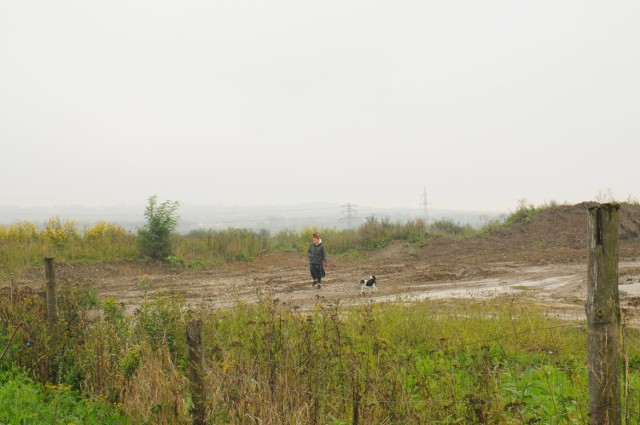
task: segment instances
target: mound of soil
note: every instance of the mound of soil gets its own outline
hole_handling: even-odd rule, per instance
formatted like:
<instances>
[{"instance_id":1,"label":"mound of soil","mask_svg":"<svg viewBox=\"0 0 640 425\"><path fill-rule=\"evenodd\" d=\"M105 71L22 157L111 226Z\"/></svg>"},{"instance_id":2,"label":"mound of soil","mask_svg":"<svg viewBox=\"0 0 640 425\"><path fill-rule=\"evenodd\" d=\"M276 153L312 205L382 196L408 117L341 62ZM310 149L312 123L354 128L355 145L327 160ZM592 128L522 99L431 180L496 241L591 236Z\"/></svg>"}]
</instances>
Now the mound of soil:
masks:
<instances>
[{"instance_id":1,"label":"mound of soil","mask_svg":"<svg viewBox=\"0 0 640 425\"><path fill-rule=\"evenodd\" d=\"M424 248L425 259L434 261L451 262L468 262L474 264L484 262L513 262L521 264L554 264L586 262L588 254L588 232L589 208L598 204L591 202L585 202L571 206L559 206L545 209L533 217L498 229L490 233L467 239L454 241L443 239ZM622 204L619 211L620 224L619 245L619 259L632 261L640 256L640 205Z\"/></svg>"}]
</instances>

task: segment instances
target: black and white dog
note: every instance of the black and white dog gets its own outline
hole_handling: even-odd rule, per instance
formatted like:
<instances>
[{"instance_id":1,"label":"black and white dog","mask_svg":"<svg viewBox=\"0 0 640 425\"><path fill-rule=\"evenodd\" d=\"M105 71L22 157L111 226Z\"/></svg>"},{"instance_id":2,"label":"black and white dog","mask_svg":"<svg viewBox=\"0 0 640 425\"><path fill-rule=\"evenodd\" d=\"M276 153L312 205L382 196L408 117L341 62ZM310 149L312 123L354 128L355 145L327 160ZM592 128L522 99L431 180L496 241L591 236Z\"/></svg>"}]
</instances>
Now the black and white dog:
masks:
<instances>
[{"instance_id":1,"label":"black and white dog","mask_svg":"<svg viewBox=\"0 0 640 425\"><path fill-rule=\"evenodd\" d=\"M370 278L360 280L361 289L360 294L364 293L365 287L370 289L371 290L375 291L376 289L376 277L373 275L371 275Z\"/></svg>"}]
</instances>

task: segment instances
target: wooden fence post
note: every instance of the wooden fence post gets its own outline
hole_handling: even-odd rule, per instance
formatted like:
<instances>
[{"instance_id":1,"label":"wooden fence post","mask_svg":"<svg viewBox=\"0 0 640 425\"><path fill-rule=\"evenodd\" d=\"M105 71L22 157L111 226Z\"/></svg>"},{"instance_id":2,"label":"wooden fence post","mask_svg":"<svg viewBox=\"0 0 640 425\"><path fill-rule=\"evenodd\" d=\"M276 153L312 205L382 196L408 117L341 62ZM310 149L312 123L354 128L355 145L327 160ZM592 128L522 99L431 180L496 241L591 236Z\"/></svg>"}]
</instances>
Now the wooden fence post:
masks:
<instances>
[{"instance_id":1,"label":"wooden fence post","mask_svg":"<svg viewBox=\"0 0 640 425\"><path fill-rule=\"evenodd\" d=\"M205 398L203 376L203 356L201 340L202 340L202 320L192 320L187 323L187 341L189 364L189 371L190 389L193 405L194 403L193 416L193 425L203 425L206 423L205 418Z\"/></svg>"},{"instance_id":2,"label":"wooden fence post","mask_svg":"<svg viewBox=\"0 0 640 425\"><path fill-rule=\"evenodd\" d=\"M54 258L45 258L45 271L47 280L46 289L47 315L48 325L52 328L58 321L58 316L57 295L55 275L55 269Z\"/></svg>"},{"instance_id":3,"label":"wooden fence post","mask_svg":"<svg viewBox=\"0 0 640 425\"><path fill-rule=\"evenodd\" d=\"M585 307L588 325L589 397L589 424L594 425L621 425L621 392L619 375L620 371L620 311L618 285L618 243L619 225L618 204L602 204L589 209L589 243L587 299Z\"/></svg>"}]
</instances>

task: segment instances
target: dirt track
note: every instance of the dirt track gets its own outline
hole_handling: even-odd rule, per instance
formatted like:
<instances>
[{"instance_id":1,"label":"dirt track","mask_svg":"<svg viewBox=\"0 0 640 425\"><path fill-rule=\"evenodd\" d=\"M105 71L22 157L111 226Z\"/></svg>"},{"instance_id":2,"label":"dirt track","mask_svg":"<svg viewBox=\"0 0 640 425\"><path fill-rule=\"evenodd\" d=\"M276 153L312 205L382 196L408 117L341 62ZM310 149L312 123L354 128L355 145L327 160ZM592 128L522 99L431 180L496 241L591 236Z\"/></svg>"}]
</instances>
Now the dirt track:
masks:
<instances>
[{"instance_id":1,"label":"dirt track","mask_svg":"<svg viewBox=\"0 0 640 425\"><path fill-rule=\"evenodd\" d=\"M451 267L425 264L418 261L383 263L337 259L330 269L321 289L313 289L304 256L291 253L270 253L255 263L203 272L186 272L178 274L146 274L134 276L113 276L100 278L94 281L101 295L118 299L132 310L159 291L169 291L183 296L189 304L205 303L213 308L229 306L238 301L255 302L261 294L268 293L293 308L308 309L321 299L336 301L347 304L375 301L470 298L485 298L500 295L515 295L552 307L555 311L573 317L583 317L586 294L586 265L573 264L520 265L513 263L493 264L478 268L466 266ZM640 262L620 262L621 288L622 305L635 303L640 293ZM365 291L362 295L358 280L375 272L379 285L376 291Z\"/></svg>"},{"instance_id":2,"label":"dirt track","mask_svg":"<svg viewBox=\"0 0 640 425\"><path fill-rule=\"evenodd\" d=\"M268 293L293 308L308 309L321 299L338 301L343 304L374 301L483 297L510 294L546 305L562 314L584 318L587 271L587 203L574 206L563 206L544 211L530 220L503 228L486 235L463 240L440 238L421 248L408 247L399 241L358 260L332 256L328 242L330 267L321 289L313 289L306 256L299 253L266 253L252 263L235 263L213 270L172 272L149 265L120 264L112 265L60 265L59 277L61 281L84 282L96 288L102 296L117 298L131 311L159 291L176 293L184 297L189 304L205 303L212 308L229 306L240 300L253 303L261 294ZM621 221L619 278L622 303L624 310L635 313L640 302L640 206L622 206L620 213ZM359 280L375 273L378 281L377 291L360 294Z\"/></svg>"}]
</instances>

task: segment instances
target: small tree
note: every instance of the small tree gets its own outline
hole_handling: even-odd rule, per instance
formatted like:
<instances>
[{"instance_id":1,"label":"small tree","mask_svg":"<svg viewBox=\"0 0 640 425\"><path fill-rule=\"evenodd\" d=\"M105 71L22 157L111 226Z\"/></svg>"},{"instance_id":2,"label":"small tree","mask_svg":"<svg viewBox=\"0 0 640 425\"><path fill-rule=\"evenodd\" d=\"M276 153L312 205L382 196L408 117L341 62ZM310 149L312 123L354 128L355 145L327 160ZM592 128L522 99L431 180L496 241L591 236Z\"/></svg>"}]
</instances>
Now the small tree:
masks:
<instances>
[{"instance_id":1,"label":"small tree","mask_svg":"<svg viewBox=\"0 0 640 425\"><path fill-rule=\"evenodd\" d=\"M179 204L177 201L165 201L159 204L157 195L153 195L148 200L148 204L144 214L147 220L146 224L138 230L140 249L143 255L156 259L163 259L171 255L172 251L172 235L176 228L179 217L177 211Z\"/></svg>"}]
</instances>

